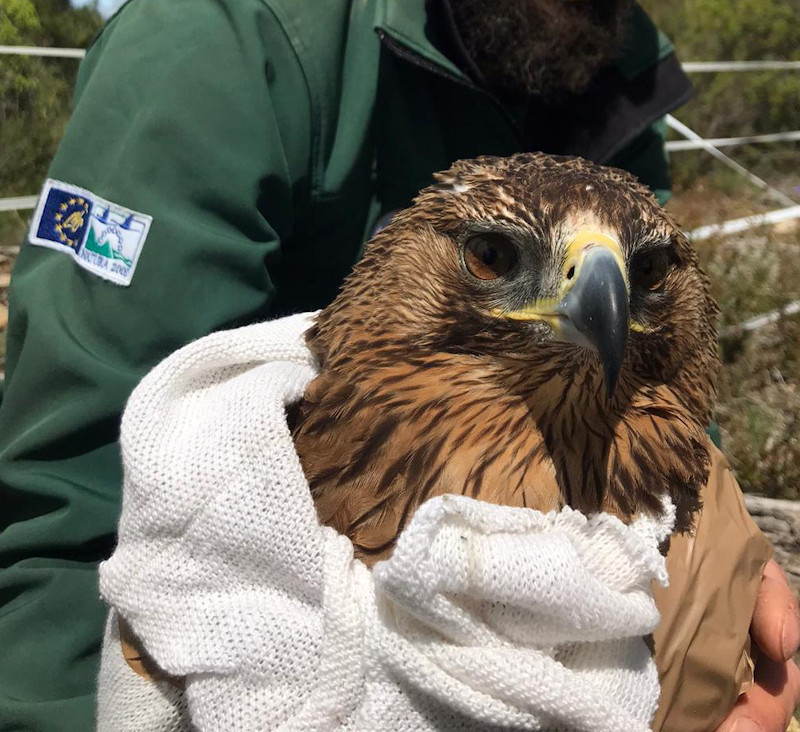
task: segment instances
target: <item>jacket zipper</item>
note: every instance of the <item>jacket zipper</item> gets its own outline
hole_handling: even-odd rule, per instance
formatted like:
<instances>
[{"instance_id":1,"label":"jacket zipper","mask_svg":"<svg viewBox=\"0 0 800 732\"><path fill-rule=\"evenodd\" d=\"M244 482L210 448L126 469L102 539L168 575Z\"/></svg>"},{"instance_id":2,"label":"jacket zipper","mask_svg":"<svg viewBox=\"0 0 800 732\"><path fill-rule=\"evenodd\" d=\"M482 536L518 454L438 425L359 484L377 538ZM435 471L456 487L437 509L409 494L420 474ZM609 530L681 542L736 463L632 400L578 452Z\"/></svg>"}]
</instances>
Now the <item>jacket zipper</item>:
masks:
<instances>
[{"instance_id":1,"label":"jacket zipper","mask_svg":"<svg viewBox=\"0 0 800 732\"><path fill-rule=\"evenodd\" d=\"M485 96L491 100L506 120L520 145L523 146L523 136L513 116L495 96L476 85L471 81L457 76L449 72L438 65L425 59L398 42L383 30L379 29L378 34L381 43L392 53L399 58L427 71Z\"/></svg>"}]
</instances>

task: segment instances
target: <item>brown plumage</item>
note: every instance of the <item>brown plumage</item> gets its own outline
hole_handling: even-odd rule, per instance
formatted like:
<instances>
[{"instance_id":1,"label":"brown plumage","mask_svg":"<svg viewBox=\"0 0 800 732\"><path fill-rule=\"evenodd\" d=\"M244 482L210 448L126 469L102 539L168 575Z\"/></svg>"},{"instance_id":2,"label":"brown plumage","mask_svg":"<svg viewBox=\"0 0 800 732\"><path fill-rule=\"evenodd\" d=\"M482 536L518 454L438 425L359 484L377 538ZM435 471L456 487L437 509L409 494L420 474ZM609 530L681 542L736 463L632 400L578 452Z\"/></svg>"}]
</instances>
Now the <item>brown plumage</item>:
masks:
<instances>
[{"instance_id":1,"label":"brown plumage","mask_svg":"<svg viewBox=\"0 0 800 732\"><path fill-rule=\"evenodd\" d=\"M497 503L548 510L567 504L586 512L607 510L627 520L639 513L657 511L664 491L675 499L681 528L688 527L710 464L704 428L710 419L717 365L715 320L718 312L691 245L649 191L624 172L573 159L525 153L507 159L487 158L456 163L372 240L335 301L322 312L307 339L322 369L290 416L297 448L322 521L351 537L360 556L369 563L385 557L418 504L441 493L459 493ZM616 286L631 314L614 315L621 299L600 308L625 324L623 336L586 310L586 302L604 302L607 276L616 262L626 284Z\"/></svg>"}]
</instances>

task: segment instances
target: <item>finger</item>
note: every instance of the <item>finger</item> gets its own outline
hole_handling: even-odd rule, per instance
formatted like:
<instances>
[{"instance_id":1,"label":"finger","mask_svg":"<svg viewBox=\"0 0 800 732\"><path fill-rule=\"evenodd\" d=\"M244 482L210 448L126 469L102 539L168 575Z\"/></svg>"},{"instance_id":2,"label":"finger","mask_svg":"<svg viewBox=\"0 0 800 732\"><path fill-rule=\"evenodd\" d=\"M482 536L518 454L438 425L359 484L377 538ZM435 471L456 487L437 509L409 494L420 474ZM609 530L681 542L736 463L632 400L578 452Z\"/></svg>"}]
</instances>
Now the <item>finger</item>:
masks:
<instances>
[{"instance_id":1,"label":"finger","mask_svg":"<svg viewBox=\"0 0 800 732\"><path fill-rule=\"evenodd\" d=\"M773 559L765 567L751 625L751 632L755 641L768 657L777 661L786 661L795 654L800 644L800 616L797 599L789 587L783 572Z\"/></svg>"},{"instance_id":2,"label":"finger","mask_svg":"<svg viewBox=\"0 0 800 732\"><path fill-rule=\"evenodd\" d=\"M716 732L784 732L787 728L793 712L800 698L800 671L793 661L777 662L763 656L756 668L756 683L739 701Z\"/></svg>"}]
</instances>

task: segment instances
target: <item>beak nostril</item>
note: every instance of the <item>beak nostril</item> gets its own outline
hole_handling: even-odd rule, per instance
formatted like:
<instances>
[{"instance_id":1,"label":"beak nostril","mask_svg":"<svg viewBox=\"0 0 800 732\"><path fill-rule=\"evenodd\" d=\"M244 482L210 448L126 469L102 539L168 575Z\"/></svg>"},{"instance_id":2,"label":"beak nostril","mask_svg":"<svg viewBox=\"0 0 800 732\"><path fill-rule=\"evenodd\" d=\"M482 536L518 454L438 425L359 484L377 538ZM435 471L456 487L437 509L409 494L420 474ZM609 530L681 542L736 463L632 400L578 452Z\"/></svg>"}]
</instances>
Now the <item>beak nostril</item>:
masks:
<instances>
[{"instance_id":1,"label":"beak nostril","mask_svg":"<svg viewBox=\"0 0 800 732\"><path fill-rule=\"evenodd\" d=\"M569 268L569 269L566 275L567 280L572 280L575 274L575 267L574 265Z\"/></svg>"}]
</instances>

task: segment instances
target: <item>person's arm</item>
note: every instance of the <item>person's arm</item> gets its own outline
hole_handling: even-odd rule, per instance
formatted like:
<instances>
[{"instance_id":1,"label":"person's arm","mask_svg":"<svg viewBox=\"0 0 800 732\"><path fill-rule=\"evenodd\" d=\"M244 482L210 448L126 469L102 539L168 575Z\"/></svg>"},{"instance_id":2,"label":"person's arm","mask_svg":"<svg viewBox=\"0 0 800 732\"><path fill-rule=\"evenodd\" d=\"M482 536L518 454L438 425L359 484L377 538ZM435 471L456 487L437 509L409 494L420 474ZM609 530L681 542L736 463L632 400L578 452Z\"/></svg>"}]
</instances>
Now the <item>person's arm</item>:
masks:
<instances>
[{"instance_id":1,"label":"person's arm","mask_svg":"<svg viewBox=\"0 0 800 732\"><path fill-rule=\"evenodd\" d=\"M208 332L265 317L276 292L268 272L292 232L298 190L307 173L310 140L308 98L304 78L281 27L262 2L213 2L209 0L135 0L124 7L96 41L81 69L74 113L48 177L91 192L90 202L107 201L134 212L132 235L124 233L124 221L103 223L103 210L58 200L79 212L61 232L79 235L92 213L98 216L93 254L107 260L139 249L138 262L128 286L117 284L80 265L71 252L25 243L12 279L6 382L0 421L0 730L87 730L93 727L94 690L105 609L98 596L96 567L114 547L121 481L117 440L119 416L126 399L143 374L170 351ZM53 236L59 211L50 209L38 237ZM146 239L134 230L152 216Z\"/></svg>"}]
</instances>

